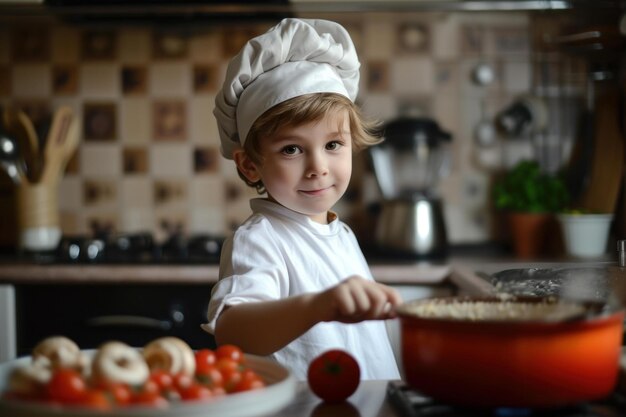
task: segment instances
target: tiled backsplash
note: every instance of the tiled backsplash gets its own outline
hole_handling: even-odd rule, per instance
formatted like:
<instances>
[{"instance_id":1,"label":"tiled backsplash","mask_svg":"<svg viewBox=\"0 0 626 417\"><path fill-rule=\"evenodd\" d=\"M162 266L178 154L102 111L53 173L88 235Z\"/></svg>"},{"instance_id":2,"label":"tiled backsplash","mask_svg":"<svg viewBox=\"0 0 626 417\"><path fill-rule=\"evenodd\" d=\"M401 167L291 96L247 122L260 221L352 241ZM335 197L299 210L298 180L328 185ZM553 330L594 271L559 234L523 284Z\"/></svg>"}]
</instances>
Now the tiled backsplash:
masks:
<instances>
[{"instance_id":1,"label":"tiled backsplash","mask_svg":"<svg viewBox=\"0 0 626 417\"><path fill-rule=\"evenodd\" d=\"M249 214L248 199L256 194L239 179L232 163L221 158L216 124L212 114L214 97L220 85L227 61L249 37L264 31L269 25L254 25L212 29L191 35L149 28L127 28L99 31L59 24L37 27L18 25L0 28L0 104L21 107L36 121L44 120L57 106L68 105L83 119L82 143L58 188L62 227L66 234L83 234L103 227L122 232L149 230L162 237L178 226L190 233L226 233ZM354 38L362 64L362 82L358 101L366 113L383 121L408 111L434 117L453 137L451 173L439 184L444 201L451 242L477 242L489 239L490 225L488 189L490 170L480 163L481 158L500 159L491 148L478 159L472 131L481 116L489 117L531 86L529 18L525 13L445 14L370 14L362 16L323 16L343 23ZM364 155L358 155L351 189L337 209L359 229L367 205L380 197ZM485 61L495 70L495 81L485 87L472 82L472 70ZM11 186L2 178L2 197L12 194Z\"/></svg>"}]
</instances>

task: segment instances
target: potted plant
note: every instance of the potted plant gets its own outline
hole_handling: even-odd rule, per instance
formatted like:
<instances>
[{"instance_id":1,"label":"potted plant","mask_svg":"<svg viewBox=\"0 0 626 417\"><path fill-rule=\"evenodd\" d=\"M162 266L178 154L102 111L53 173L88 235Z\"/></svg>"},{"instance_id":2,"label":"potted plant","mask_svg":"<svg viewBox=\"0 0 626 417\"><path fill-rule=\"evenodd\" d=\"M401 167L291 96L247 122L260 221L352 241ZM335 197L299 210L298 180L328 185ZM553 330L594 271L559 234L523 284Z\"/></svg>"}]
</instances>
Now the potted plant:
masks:
<instances>
[{"instance_id":1,"label":"potted plant","mask_svg":"<svg viewBox=\"0 0 626 417\"><path fill-rule=\"evenodd\" d=\"M494 184L493 193L495 208L504 211L507 218L513 240L513 247L518 257L525 258L533 258L544 254L549 236L546 234L554 220L554 214L562 211L569 202L569 195L564 181L560 176L544 173L536 161L522 161L518 163Z\"/></svg>"}]
</instances>

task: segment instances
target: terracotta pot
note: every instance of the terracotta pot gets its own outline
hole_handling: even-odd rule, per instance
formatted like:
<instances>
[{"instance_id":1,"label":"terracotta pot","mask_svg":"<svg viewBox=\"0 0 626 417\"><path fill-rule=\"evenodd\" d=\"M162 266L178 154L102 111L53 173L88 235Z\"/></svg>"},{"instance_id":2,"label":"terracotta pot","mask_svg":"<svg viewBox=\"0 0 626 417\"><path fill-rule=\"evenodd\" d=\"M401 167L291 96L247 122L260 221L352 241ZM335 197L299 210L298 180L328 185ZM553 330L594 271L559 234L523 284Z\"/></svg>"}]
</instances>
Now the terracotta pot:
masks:
<instances>
[{"instance_id":1,"label":"terracotta pot","mask_svg":"<svg viewBox=\"0 0 626 417\"><path fill-rule=\"evenodd\" d=\"M545 256L548 249L547 239L550 235L548 232L553 221L552 215L547 213L522 213L514 212L507 215L508 224L510 228L512 241L515 254L518 258L529 259Z\"/></svg>"},{"instance_id":2,"label":"terracotta pot","mask_svg":"<svg viewBox=\"0 0 626 417\"><path fill-rule=\"evenodd\" d=\"M431 299L411 301L398 309L401 326L401 346L404 371L408 384L422 393L439 401L456 405L474 407L560 407L606 397L614 390L618 376L624 311L616 311L591 314L578 319L558 321L496 321L443 318L421 318L409 311L415 303L433 302ZM499 302L495 296L462 300ZM541 297L519 297L520 302L543 301ZM440 301L448 302L461 299L457 297L444 297Z\"/></svg>"}]
</instances>

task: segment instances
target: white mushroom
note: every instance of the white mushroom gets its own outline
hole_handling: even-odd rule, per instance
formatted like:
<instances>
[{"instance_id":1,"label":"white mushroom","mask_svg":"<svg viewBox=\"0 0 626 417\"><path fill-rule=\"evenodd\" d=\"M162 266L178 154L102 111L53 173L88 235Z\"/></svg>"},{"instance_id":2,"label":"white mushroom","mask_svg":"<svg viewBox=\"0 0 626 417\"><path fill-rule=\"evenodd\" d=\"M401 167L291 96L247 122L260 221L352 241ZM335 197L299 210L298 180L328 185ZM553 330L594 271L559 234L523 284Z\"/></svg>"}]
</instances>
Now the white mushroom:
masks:
<instances>
[{"instance_id":1,"label":"white mushroom","mask_svg":"<svg viewBox=\"0 0 626 417\"><path fill-rule=\"evenodd\" d=\"M32 353L33 360L36 360L41 357L47 358L50 362L52 369L65 368L70 368L80 370L82 361L82 355L78 346L75 342L68 338L63 336L53 336L45 339L35 346Z\"/></svg>"},{"instance_id":2,"label":"white mushroom","mask_svg":"<svg viewBox=\"0 0 626 417\"><path fill-rule=\"evenodd\" d=\"M11 392L27 395L34 395L51 379L52 375L51 363L47 358L42 356L23 366L13 369L9 376L8 385L8 390Z\"/></svg>"},{"instance_id":3,"label":"white mushroom","mask_svg":"<svg viewBox=\"0 0 626 417\"><path fill-rule=\"evenodd\" d=\"M143 350L143 355L150 369L161 369L173 374L180 373L191 376L195 374L195 359L193 351L186 342L176 337L164 337L155 340L146 345Z\"/></svg>"},{"instance_id":4,"label":"white mushroom","mask_svg":"<svg viewBox=\"0 0 626 417\"><path fill-rule=\"evenodd\" d=\"M141 385L149 378L149 370L147 365L139 351L121 342L114 341L106 343L99 348L94 357L92 363L92 378L99 380L124 383L131 385Z\"/></svg>"}]
</instances>

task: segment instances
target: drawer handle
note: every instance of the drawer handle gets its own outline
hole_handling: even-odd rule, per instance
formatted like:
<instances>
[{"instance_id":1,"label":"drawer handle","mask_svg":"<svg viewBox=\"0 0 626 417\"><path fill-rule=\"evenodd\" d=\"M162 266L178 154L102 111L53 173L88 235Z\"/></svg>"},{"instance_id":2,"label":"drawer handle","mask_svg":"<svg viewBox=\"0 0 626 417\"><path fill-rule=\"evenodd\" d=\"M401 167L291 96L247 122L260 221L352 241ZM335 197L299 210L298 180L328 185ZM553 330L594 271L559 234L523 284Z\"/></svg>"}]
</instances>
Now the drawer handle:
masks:
<instances>
[{"instance_id":1,"label":"drawer handle","mask_svg":"<svg viewBox=\"0 0 626 417\"><path fill-rule=\"evenodd\" d=\"M160 320L143 316L125 315L108 315L106 316L100 316L91 318L86 320L86 325L93 327L136 327L161 330L170 330L173 326L172 322L165 320Z\"/></svg>"}]
</instances>

